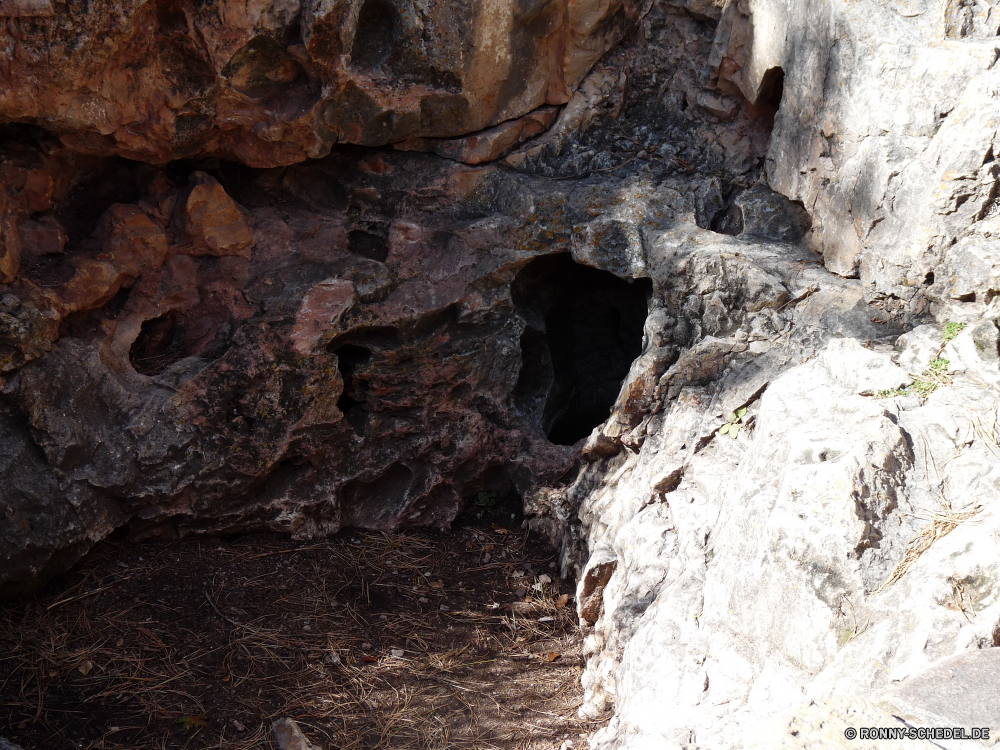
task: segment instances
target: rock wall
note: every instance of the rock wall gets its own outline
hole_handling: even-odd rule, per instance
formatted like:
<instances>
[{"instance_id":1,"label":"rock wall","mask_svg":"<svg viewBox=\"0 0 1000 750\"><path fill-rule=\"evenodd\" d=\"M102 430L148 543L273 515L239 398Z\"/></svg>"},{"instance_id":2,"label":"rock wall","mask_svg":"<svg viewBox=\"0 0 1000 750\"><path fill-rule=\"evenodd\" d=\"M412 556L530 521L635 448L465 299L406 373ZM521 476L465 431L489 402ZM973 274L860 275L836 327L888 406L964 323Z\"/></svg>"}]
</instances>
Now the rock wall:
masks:
<instances>
[{"instance_id":1,"label":"rock wall","mask_svg":"<svg viewBox=\"0 0 1000 750\"><path fill-rule=\"evenodd\" d=\"M663 312L648 316L645 352L636 360L610 419L589 437L582 453L585 463L567 486L537 490L526 500L537 525L562 543L565 567L578 576L578 609L587 638L586 715L614 717L591 743L595 748L877 747L844 739L848 727L981 726L1000 727L1000 704L966 706L946 684L991 694L1000 629L996 552L998 348L993 229L997 188L996 7L987 4L780 2L744 0L722 10L705 75L722 95L744 101L748 112L778 106L765 164L767 185L804 205L812 222L797 229L791 211L768 210L746 190L713 223L713 228L741 227L754 210L768 217L771 238L803 241L778 243L677 228L647 236L644 258L662 293ZM693 343L665 363L662 345L679 323L696 330ZM981 743L913 739L913 747L970 747Z\"/></svg>"},{"instance_id":2,"label":"rock wall","mask_svg":"<svg viewBox=\"0 0 1000 750\"><path fill-rule=\"evenodd\" d=\"M237 160L255 167L286 165L326 155L334 143L351 143L375 146L415 139L459 136L520 117L544 105L565 104L584 75L601 56L635 28L641 8L631 2L567 2L560 0L471 4L380 0L186 3L173 0L116 3L50 0L5 0L0 6L0 81L0 121L34 124L59 135L65 146L88 154L117 155L152 163L211 155Z\"/></svg>"},{"instance_id":3,"label":"rock wall","mask_svg":"<svg viewBox=\"0 0 1000 750\"><path fill-rule=\"evenodd\" d=\"M711 21L676 7L655 14L663 43L647 49L634 42L598 65L549 131L501 162L474 168L436 156L348 147L306 164L262 170L213 157L158 165L86 152L63 135L9 127L3 153L3 285L0 289L0 371L4 427L0 588L9 593L60 571L115 528L127 528L133 537L271 529L307 538L353 525L386 530L415 525L447 526L481 490L515 498L565 476L580 456L572 444L608 415L632 360L642 349L643 320L663 285L644 261L645 232L690 221L708 227L725 204L729 183L752 180L766 147L769 123L734 109L720 121L706 81L699 85L691 51L707 57L712 37ZM682 324L662 350L665 363L699 334ZM567 314L584 288L587 303ZM674 69L671 79L656 81L663 67ZM531 262L553 255L548 267Z\"/></svg>"},{"instance_id":4,"label":"rock wall","mask_svg":"<svg viewBox=\"0 0 1000 750\"><path fill-rule=\"evenodd\" d=\"M996 683L992 647L1000 644L995 542L1000 385L995 264L998 9L984 1L662 0L651 5L487 4L470 9L390 2L193 9L160 3L89 13L48 0L6 1L0 134L0 593L15 593L66 567L116 527L143 536L271 529L306 538L353 526L391 530L414 524L447 527L481 490L523 500L530 523L561 545L564 573L579 577L577 606L587 637L586 714L610 719L592 742L596 749L838 746L846 725L1000 726L1000 706L951 700L932 687L942 674L971 692Z\"/></svg>"}]
</instances>

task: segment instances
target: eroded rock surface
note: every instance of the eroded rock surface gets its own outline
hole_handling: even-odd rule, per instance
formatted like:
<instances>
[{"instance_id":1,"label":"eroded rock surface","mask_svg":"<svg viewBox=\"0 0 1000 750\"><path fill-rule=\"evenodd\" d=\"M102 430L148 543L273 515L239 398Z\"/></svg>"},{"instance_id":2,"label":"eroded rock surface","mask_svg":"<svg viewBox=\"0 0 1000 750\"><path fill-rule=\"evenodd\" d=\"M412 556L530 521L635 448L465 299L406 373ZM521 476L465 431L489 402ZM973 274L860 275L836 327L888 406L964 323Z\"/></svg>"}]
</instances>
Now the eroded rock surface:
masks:
<instances>
[{"instance_id":1,"label":"eroded rock surface","mask_svg":"<svg viewBox=\"0 0 1000 750\"><path fill-rule=\"evenodd\" d=\"M64 143L77 151L104 155L115 154L152 163L209 155L234 159L256 167L283 165L324 156L335 143L382 145L417 138L445 138L467 134L521 117L542 106L564 104L592 65L635 28L643 8L632 2L567 2L560 0L471 4L412 0L224 2L199 5L168 0L122 4L9 0L0 4L0 81L0 122L30 123L59 134Z\"/></svg>"},{"instance_id":2,"label":"eroded rock surface","mask_svg":"<svg viewBox=\"0 0 1000 750\"><path fill-rule=\"evenodd\" d=\"M594 750L637 748L837 747L845 726L968 718L939 706L925 686L944 673L981 685L996 672L989 650L1000 644L998 489L1000 361L996 268L998 9L985 1L667 0L653 4L428 6L381 2L186 9L160 2L76 17L60 3L6 0L0 117L21 124L3 129L0 200L0 592L11 593L61 570L116 527L138 536L272 529L306 538L353 526L391 530L410 525L448 526L479 491L523 498L530 522L560 545L564 572L579 578L578 612L587 634L586 715L613 718L593 739Z\"/></svg>"},{"instance_id":3,"label":"eroded rock surface","mask_svg":"<svg viewBox=\"0 0 1000 750\"><path fill-rule=\"evenodd\" d=\"M309 538L351 525L385 529L414 525L447 526L478 491L517 496L557 480L577 461L579 440L609 413L633 359L642 351L643 326L658 281L644 259L648 232L678 225L709 227L733 184L754 180L766 145L768 125L740 111L733 121L744 132L717 146L726 129L709 110L679 108L676 103L708 91L687 48L707 54L713 37L709 17L678 4L655 12L658 45L635 41L599 64L544 138L528 142L502 166L465 167L429 154L342 148L324 159L282 169L260 170L214 159L157 166L81 152L81 144L15 130L4 151L4 280L0 330L4 431L4 586L9 592L58 570L116 527L127 526L136 535L207 533L266 528ZM661 339L657 357L641 360L653 370L665 366L699 334L685 323ZM661 64L677 68L660 101L648 98ZM574 179L550 180L549 174L567 164ZM623 145L594 157L593 143ZM607 181L607 166L622 170Z\"/></svg>"}]
</instances>

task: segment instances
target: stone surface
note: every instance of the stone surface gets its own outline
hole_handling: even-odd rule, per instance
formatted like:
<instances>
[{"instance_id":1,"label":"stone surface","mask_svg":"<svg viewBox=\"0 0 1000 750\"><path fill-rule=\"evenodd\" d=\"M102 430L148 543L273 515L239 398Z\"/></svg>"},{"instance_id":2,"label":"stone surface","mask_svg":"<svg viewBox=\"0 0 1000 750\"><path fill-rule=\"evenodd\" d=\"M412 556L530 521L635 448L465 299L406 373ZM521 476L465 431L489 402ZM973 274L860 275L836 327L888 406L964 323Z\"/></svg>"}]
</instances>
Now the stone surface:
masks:
<instances>
[{"instance_id":1,"label":"stone surface","mask_svg":"<svg viewBox=\"0 0 1000 750\"><path fill-rule=\"evenodd\" d=\"M169 0L79 5L36 0L3 0L0 15L8 26L0 35L5 64L0 99L0 122L30 123L48 129L77 151L103 155L116 154L153 163L209 155L233 159L258 167L289 164L325 155L337 142L376 146L417 138L448 138L474 132L520 117L544 105L562 105L596 61L635 28L643 8L633 2L576 2L496 3L479 6L411 0L371 0L258 3L225 2L196 7Z\"/></svg>"},{"instance_id":2,"label":"stone surface","mask_svg":"<svg viewBox=\"0 0 1000 750\"><path fill-rule=\"evenodd\" d=\"M497 160L519 144L545 131L553 122L558 112L556 107L543 107L523 117L505 122L493 128L462 138L449 140L441 139L413 138L394 144L396 149L432 152L440 156L473 165Z\"/></svg>"},{"instance_id":3,"label":"stone surface","mask_svg":"<svg viewBox=\"0 0 1000 750\"><path fill-rule=\"evenodd\" d=\"M1000 675L1000 649L989 648L953 656L920 673L906 679L886 692L881 701L885 707L915 725L989 728L991 738L986 745L996 745L1000 731L1000 697L995 689Z\"/></svg>"},{"instance_id":4,"label":"stone surface","mask_svg":"<svg viewBox=\"0 0 1000 750\"><path fill-rule=\"evenodd\" d=\"M317 746L311 743L294 720L289 718L279 718L272 723L272 730L276 741L280 750L318 750Z\"/></svg>"},{"instance_id":5,"label":"stone surface","mask_svg":"<svg viewBox=\"0 0 1000 750\"><path fill-rule=\"evenodd\" d=\"M911 374L920 374L940 355L943 349L942 332L941 327L933 324L925 324L915 328L900 336L897 343L902 350L898 358L898 365Z\"/></svg>"},{"instance_id":6,"label":"stone surface","mask_svg":"<svg viewBox=\"0 0 1000 750\"><path fill-rule=\"evenodd\" d=\"M838 750L858 749L879 750L891 742L892 747L929 749L942 746L931 741L920 739L865 740L859 739L849 740L843 735L846 728L857 729L871 727L906 730L910 728L888 710L864 699L854 698L838 698L827 701L814 701L755 730L745 747L756 749L773 748L784 750L834 748Z\"/></svg>"},{"instance_id":7,"label":"stone surface","mask_svg":"<svg viewBox=\"0 0 1000 750\"><path fill-rule=\"evenodd\" d=\"M113 29L105 5L71 20L59 3L4 1L5 86L1 90L0 166L0 593L16 593L64 569L114 528L134 538L268 529L311 539L351 526L390 530L419 525L446 528L479 491L522 497L529 523L559 544L563 573L579 578L578 612L586 635L585 715L614 717L593 737L592 750L647 748L839 747L845 724L894 725L881 700L932 680L945 663L956 681L982 681L974 652L996 648L1000 631L1000 412L998 208L996 8L986 2L762 0L460 7L365 3L184 8L163 2L123 7ZM933 393L878 398L906 384L940 354L950 369ZM951 343L942 341L946 321L969 324ZM921 692L922 712L945 694Z\"/></svg>"}]
</instances>

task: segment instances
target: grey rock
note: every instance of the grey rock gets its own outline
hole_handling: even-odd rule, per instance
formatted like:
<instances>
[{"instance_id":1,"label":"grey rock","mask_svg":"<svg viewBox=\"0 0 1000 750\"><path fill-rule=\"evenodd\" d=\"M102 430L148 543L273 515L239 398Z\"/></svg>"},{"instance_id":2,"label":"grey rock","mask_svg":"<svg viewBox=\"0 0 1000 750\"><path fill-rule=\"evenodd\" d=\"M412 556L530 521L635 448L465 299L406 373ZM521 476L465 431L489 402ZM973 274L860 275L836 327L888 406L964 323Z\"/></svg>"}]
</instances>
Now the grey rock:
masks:
<instances>
[{"instance_id":1,"label":"grey rock","mask_svg":"<svg viewBox=\"0 0 1000 750\"><path fill-rule=\"evenodd\" d=\"M990 729L990 741L983 743L991 747L1000 739L1000 694L996 689L1000 676L1000 648L987 648L963 653L946 659L890 688L881 698L882 705L900 717L917 726L961 727L968 729L974 727Z\"/></svg>"},{"instance_id":2,"label":"grey rock","mask_svg":"<svg viewBox=\"0 0 1000 750\"><path fill-rule=\"evenodd\" d=\"M272 729L276 743L281 750L320 750L317 746L311 743L294 720L290 718L279 718L272 723Z\"/></svg>"},{"instance_id":3,"label":"grey rock","mask_svg":"<svg viewBox=\"0 0 1000 750\"><path fill-rule=\"evenodd\" d=\"M0 750L23 750L20 746L15 744L4 738L0 736Z\"/></svg>"},{"instance_id":4,"label":"grey rock","mask_svg":"<svg viewBox=\"0 0 1000 750\"><path fill-rule=\"evenodd\" d=\"M734 204L741 212L743 228L741 234L768 240L798 242L811 228L811 218L802 206L794 203L784 196L770 189L765 185L759 183L743 192L735 199Z\"/></svg>"},{"instance_id":5,"label":"grey rock","mask_svg":"<svg viewBox=\"0 0 1000 750\"><path fill-rule=\"evenodd\" d=\"M923 324L900 336L896 343L896 347L901 350L898 360L898 365L911 374L920 374L938 357L944 347L941 327L933 324Z\"/></svg>"},{"instance_id":6,"label":"grey rock","mask_svg":"<svg viewBox=\"0 0 1000 750\"><path fill-rule=\"evenodd\" d=\"M946 345L941 356L949 361L949 371L963 370L979 382L1000 389L1000 335L995 319L985 319L969 325Z\"/></svg>"}]
</instances>

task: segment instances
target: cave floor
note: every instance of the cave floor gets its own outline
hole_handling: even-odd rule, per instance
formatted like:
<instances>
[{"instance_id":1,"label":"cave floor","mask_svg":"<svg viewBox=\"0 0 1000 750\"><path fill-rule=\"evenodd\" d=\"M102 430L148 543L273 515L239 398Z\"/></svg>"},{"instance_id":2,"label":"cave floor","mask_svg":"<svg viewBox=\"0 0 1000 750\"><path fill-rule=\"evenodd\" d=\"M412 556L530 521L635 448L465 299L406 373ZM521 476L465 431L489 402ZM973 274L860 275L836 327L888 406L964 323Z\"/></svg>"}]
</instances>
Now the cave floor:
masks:
<instances>
[{"instance_id":1,"label":"cave floor","mask_svg":"<svg viewBox=\"0 0 1000 750\"><path fill-rule=\"evenodd\" d=\"M560 748L568 738L579 749L602 723L578 719L583 662L570 582L559 580L553 567L554 552L543 540L525 532L481 524L448 534L418 533L389 534L348 532L314 543L264 535L129 544L102 542L72 571L36 594L0 607L0 734L30 750L37 748L275 748L271 721L284 716L293 718L319 748Z\"/></svg>"}]
</instances>

